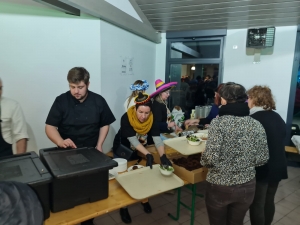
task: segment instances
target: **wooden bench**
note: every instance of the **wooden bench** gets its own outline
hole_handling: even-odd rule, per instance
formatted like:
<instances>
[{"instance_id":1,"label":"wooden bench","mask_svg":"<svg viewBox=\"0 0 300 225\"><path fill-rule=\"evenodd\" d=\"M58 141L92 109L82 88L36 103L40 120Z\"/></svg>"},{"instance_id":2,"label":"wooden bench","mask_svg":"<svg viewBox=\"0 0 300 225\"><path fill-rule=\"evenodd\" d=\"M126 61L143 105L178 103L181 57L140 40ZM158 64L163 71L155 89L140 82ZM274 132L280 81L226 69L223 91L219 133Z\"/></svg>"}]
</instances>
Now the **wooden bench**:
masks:
<instances>
[{"instance_id":1,"label":"wooden bench","mask_svg":"<svg viewBox=\"0 0 300 225\"><path fill-rule=\"evenodd\" d=\"M299 152L297 148L295 147L289 146L285 146L285 151L288 153L292 153L299 154Z\"/></svg>"}]
</instances>

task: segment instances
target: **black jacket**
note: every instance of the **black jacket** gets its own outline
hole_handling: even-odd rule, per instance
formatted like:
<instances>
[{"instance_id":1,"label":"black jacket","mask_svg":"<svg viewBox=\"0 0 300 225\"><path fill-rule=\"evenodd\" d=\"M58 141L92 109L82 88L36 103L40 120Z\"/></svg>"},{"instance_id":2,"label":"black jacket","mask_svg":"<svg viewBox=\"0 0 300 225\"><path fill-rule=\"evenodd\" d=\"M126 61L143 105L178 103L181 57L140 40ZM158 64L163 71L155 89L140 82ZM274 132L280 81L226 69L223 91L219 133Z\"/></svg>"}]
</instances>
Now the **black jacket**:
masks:
<instances>
[{"instance_id":1,"label":"black jacket","mask_svg":"<svg viewBox=\"0 0 300 225\"><path fill-rule=\"evenodd\" d=\"M270 181L277 182L283 179L288 179L287 170L287 162L285 154L285 147L286 129L286 125L285 123L279 114L273 111L258 111L250 116L260 122L263 126L266 132L269 151L269 159L268 163L260 167L256 167L256 179L259 181Z\"/></svg>"}]
</instances>

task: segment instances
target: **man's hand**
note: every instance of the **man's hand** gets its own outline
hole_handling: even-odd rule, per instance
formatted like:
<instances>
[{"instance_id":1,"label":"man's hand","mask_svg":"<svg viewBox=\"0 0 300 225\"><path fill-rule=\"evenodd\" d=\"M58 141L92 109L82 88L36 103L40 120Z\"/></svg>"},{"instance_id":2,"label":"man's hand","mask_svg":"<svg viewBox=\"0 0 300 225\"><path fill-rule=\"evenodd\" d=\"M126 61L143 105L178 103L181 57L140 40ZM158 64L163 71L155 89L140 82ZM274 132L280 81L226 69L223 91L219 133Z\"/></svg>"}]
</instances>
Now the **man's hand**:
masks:
<instances>
[{"instance_id":1,"label":"man's hand","mask_svg":"<svg viewBox=\"0 0 300 225\"><path fill-rule=\"evenodd\" d=\"M67 147L73 148L77 148L77 147L72 140L68 138L68 139L63 140L62 142L58 143L58 146L62 148L69 148Z\"/></svg>"}]
</instances>

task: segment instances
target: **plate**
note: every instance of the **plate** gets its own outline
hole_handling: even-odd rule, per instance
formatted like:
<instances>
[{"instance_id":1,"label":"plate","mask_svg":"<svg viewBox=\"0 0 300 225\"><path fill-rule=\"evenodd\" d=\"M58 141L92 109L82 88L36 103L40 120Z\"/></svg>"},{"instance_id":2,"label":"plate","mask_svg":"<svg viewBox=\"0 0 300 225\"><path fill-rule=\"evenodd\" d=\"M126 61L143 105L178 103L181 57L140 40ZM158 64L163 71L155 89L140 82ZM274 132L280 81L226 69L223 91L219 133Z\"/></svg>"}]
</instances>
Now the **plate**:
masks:
<instances>
[{"instance_id":1,"label":"plate","mask_svg":"<svg viewBox=\"0 0 300 225\"><path fill-rule=\"evenodd\" d=\"M139 169L145 167L141 165L135 165L130 167L126 170L129 172L132 171L134 166L137 166L138 168ZM136 170L137 170L137 169L136 168Z\"/></svg>"},{"instance_id":2,"label":"plate","mask_svg":"<svg viewBox=\"0 0 300 225\"><path fill-rule=\"evenodd\" d=\"M110 180L115 179L117 173L114 169L110 169L112 170L109 170L109 175L108 179Z\"/></svg>"}]
</instances>

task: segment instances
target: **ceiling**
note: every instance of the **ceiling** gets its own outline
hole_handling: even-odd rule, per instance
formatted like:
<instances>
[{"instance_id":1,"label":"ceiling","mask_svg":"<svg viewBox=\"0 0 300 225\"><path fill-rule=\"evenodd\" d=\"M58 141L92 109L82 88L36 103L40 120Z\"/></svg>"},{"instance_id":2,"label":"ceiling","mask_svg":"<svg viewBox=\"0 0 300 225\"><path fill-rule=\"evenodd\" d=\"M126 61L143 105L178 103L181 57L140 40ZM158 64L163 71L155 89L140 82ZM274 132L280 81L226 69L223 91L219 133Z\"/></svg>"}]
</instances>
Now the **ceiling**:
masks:
<instances>
[{"instance_id":1,"label":"ceiling","mask_svg":"<svg viewBox=\"0 0 300 225\"><path fill-rule=\"evenodd\" d=\"M189 30L212 29L226 28L230 29L256 27L277 26L300 25L300 0L135 0L137 4L145 15L153 27L155 29L159 31L176 31Z\"/></svg>"}]
</instances>

